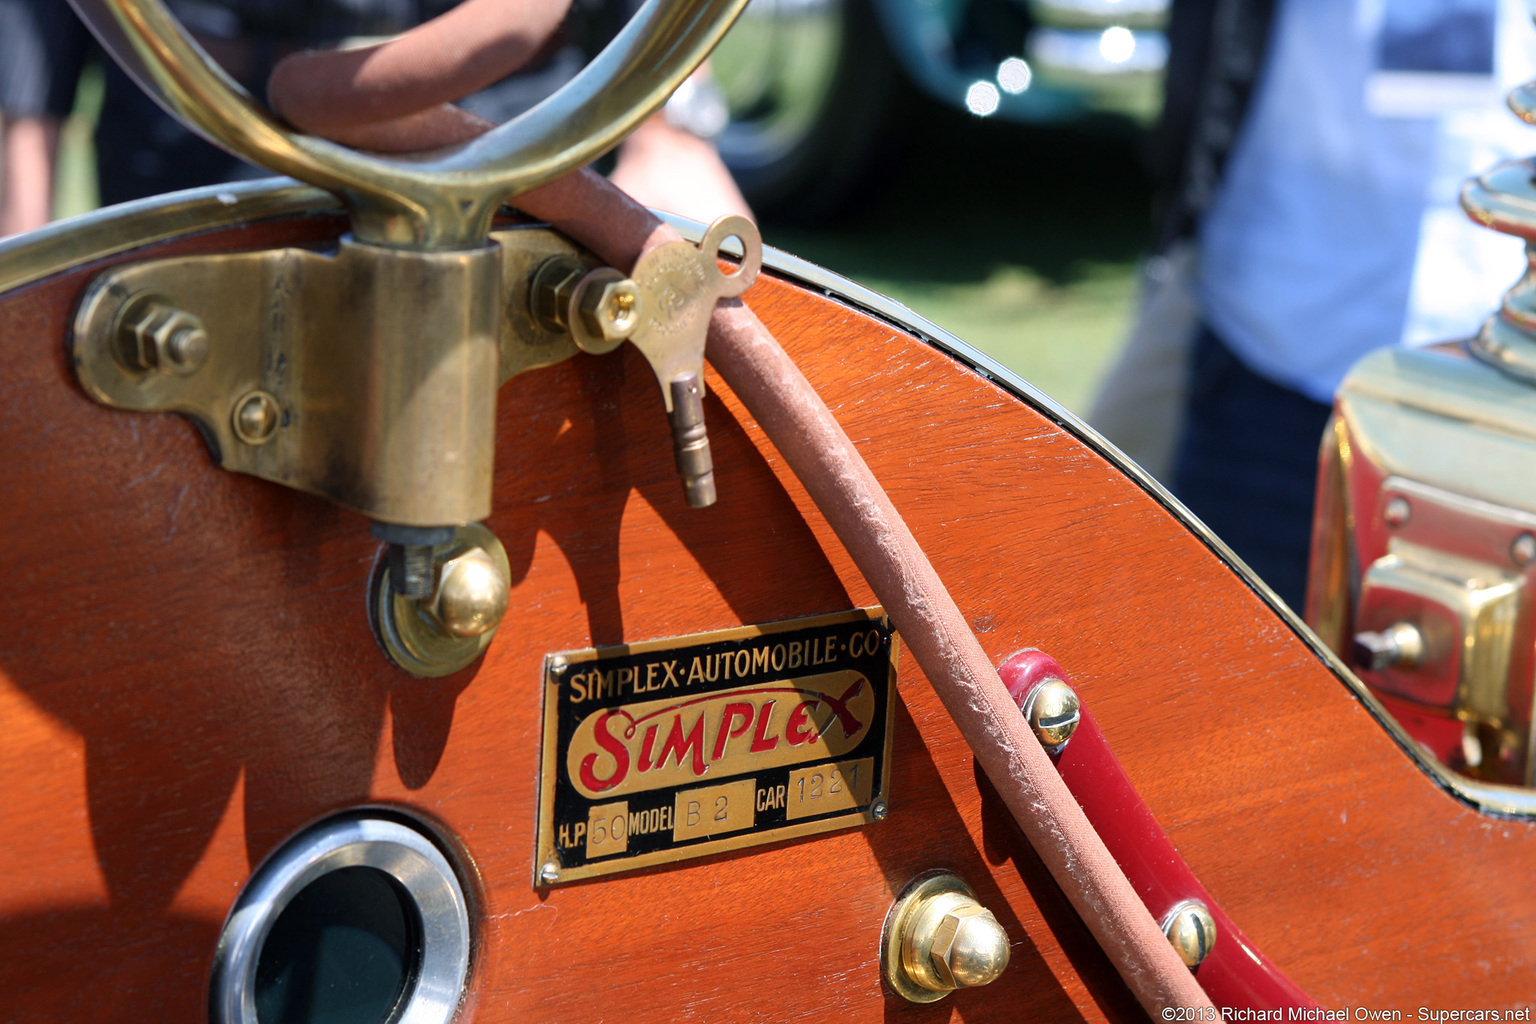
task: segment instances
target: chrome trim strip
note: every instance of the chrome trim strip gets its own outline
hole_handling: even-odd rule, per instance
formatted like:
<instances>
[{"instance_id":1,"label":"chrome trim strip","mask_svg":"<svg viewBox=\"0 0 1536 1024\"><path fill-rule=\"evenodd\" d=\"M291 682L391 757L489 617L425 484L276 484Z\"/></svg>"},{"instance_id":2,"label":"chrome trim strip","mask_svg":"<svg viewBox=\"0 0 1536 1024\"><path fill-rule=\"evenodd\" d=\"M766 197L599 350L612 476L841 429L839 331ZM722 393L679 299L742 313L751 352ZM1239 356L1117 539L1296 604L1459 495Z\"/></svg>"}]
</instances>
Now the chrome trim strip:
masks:
<instances>
[{"instance_id":1,"label":"chrome trim strip","mask_svg":"<svg viewBox=\"0 0 1536 1024\"><path fill-rule=\"evenodd\" d=\"M448 859L423 833L391 819L349 817L320 823L286 842L257 869L234 905L220 935L210 984L209 1003L213 1024L259 1024L255 1002L256 975L263 946L277 918L302 889L327 874L349 867L372 867L393 879L414 901L421 928L419 958L414 976L407 979L402 1004L389 1019L400 1024L449 1024L457 1010L467 975L471 942L466 896Z\"/></svg>"},{"instance_id":2,"label":"chrome trim strip","mask_svg":"<svg viewBox=\"0 0 1536 1024\"><path fill-rule=\"evenodd\" d=\"M1458 775L1423 751L1352 671L1225 543L1165 488L1079 417L1000 363L892 299L808 261L764 245L764 267L849 304L909 332L950 355L1036 409L1104 457L1144 489L1234 571L1322 661L1418 767L1450 795L1478 811L1500 817L1536 818L1536 790L1484 783ZM691 240L698 241L706 228L702 224L663 213L662 218Z\"/></svg>"},{"instance_id":3,"label":"chrome trim strip","mask_svg":"<svg viewBox=\"0 0 1536 1024\"><path fill-rule=\"evenodd\" d=\"M1352 672L1252 570L1160 484L1074 414L1003 365L891 299L799 257L764 246L765 267L895 325L952 356L1042 413L1122 470L1236 572L1336 676L1419 768L1451 795L1479 811L1498 816L1536 818L1536 791L1481 783L1459 776L1425 754ZM279 178L190 190L96 211L0 243L0 293L92 260L177 236L280 216L341 212L341 206L328 193ZM663 213L661 217L691 241L700 241L707 229L703 224Z\"/></svg>"}]
</instances>

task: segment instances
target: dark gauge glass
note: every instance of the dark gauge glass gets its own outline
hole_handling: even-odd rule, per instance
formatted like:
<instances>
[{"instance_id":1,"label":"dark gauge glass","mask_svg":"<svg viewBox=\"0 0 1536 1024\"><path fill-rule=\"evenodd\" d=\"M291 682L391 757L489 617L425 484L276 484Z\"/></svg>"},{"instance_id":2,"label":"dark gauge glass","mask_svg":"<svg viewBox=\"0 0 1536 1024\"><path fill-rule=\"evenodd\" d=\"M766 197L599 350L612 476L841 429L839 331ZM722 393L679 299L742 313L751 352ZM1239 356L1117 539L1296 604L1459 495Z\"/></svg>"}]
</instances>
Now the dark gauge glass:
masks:
<instances>
[{"instance_id":1,"label":"dark gauge glass","mask_svg":"<svg viewBox=\"0 0 1536 1024\"><path fill-rule=\"evenodd\" d=\"M405 1003L420 966L421 920L414 901L390 876L372 867L345 867L325 874L296 893L274 922L258 957L254 993L259 1024L387 1024Z\"/></svg>"}]
</instances>

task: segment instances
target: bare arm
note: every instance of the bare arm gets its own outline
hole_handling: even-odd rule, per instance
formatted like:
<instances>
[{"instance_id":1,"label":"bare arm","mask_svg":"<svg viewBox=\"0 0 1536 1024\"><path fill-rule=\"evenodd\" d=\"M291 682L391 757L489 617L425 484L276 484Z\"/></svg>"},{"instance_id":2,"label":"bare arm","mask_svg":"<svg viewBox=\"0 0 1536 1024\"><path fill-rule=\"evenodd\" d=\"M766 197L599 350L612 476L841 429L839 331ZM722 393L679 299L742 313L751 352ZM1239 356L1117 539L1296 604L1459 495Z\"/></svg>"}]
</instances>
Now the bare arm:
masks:
<instances>
[{"instance_id":1,"label":"bare arm","mask_svg":"<svg viewBox=\"0 0 1536 1024\"><path fill-rule=\"evenodd\" d=\"M23 117L6 119L0 131L0 237L32 230L48 222L51 216L54 172L59 132L59 120L49 117Z\"/></svg>"}]
</instances>

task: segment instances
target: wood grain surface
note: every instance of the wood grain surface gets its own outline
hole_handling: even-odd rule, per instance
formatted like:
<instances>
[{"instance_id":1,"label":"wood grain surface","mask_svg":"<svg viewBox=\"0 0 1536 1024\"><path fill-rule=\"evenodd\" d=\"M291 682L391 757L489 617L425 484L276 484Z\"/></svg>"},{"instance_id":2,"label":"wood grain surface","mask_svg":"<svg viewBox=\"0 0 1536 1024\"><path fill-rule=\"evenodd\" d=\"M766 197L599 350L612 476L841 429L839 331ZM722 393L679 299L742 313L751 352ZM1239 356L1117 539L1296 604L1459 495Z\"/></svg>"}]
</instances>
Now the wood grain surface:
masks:
<instances>
[{"instance_id":1,"label":"wood grain surface","mask_svg":"<svg viewBox=\"0 0 1536 1024\"><path fill-rule=\"evenodd\" d=\"M438 824L474 866L477 945L465 1021L1138 1020L1142 1014L1019 834L910 658L902 658L889 819L869 826L541 891L532 887L542 661L547 653L831 612L872 603L872 595L760 430L713 375L706 408L721 500L707 511L685 508L655 378L636 352L577 359L514 379L501 392L494 529L512 559L513 606L484 660L451 678L422 682L390 666L365 621L365 587L379 550L362 518L296 492L216 468L191 424L173 415L114 412L86 399L66 364L64 339L73 304L93 274L115 260L316 240L339 230L330 217L201 234L93 265L0 296L0 724L0 1019L12 1021L204 1020L208 969L220 923L255 863L308 821L361 804L396 805ZM815 383L893 497L995 660L1038 646L1065 664L1131 777L1202 881L1259 947L1325 1006L1519 1006L1536 998L1536 891L1523 883L1536 856L1536 826L1476 815L1422 776L1328 669L1198 537L1125 475L1042 414L935 348L819 293L767 278L745 296ZM883 991L877 962L881 925L894 893L918 872L949 867L971 883L1013 938L1013 962L999 983L919 1008Z\"/></svg>"}]
</instances>

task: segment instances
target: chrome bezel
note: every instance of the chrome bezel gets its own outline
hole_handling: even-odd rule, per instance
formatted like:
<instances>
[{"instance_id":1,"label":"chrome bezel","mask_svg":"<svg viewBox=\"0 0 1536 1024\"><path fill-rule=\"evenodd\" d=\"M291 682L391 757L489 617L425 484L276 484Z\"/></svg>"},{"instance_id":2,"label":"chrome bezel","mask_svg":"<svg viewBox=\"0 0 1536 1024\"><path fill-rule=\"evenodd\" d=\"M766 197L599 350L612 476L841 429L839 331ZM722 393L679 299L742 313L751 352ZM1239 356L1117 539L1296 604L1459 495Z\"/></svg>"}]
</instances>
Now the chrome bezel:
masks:
<instances>
[{"instance_id":1,"label":"chrome bezel","mask_svg":"<svg viewBox=\"0 0 1536 1024\"><path fill-rule=\"evenodd\" d=\"M349 816L313 825L281 846L256 870L233 906L219 937L210 986L210 1015L214 1024L258 1024L255 1002L255 981L260 954L277 918L300 891L323 876L348 867L370 867L389 876L414 903L420 926L419 958L398 1009L390 1016L391 1024L446 1024L454 1018L465 989L471 949L471 931L465 892L450 861L425 833L400 821L378 816Z\"/></svg>"}]
</instances>

